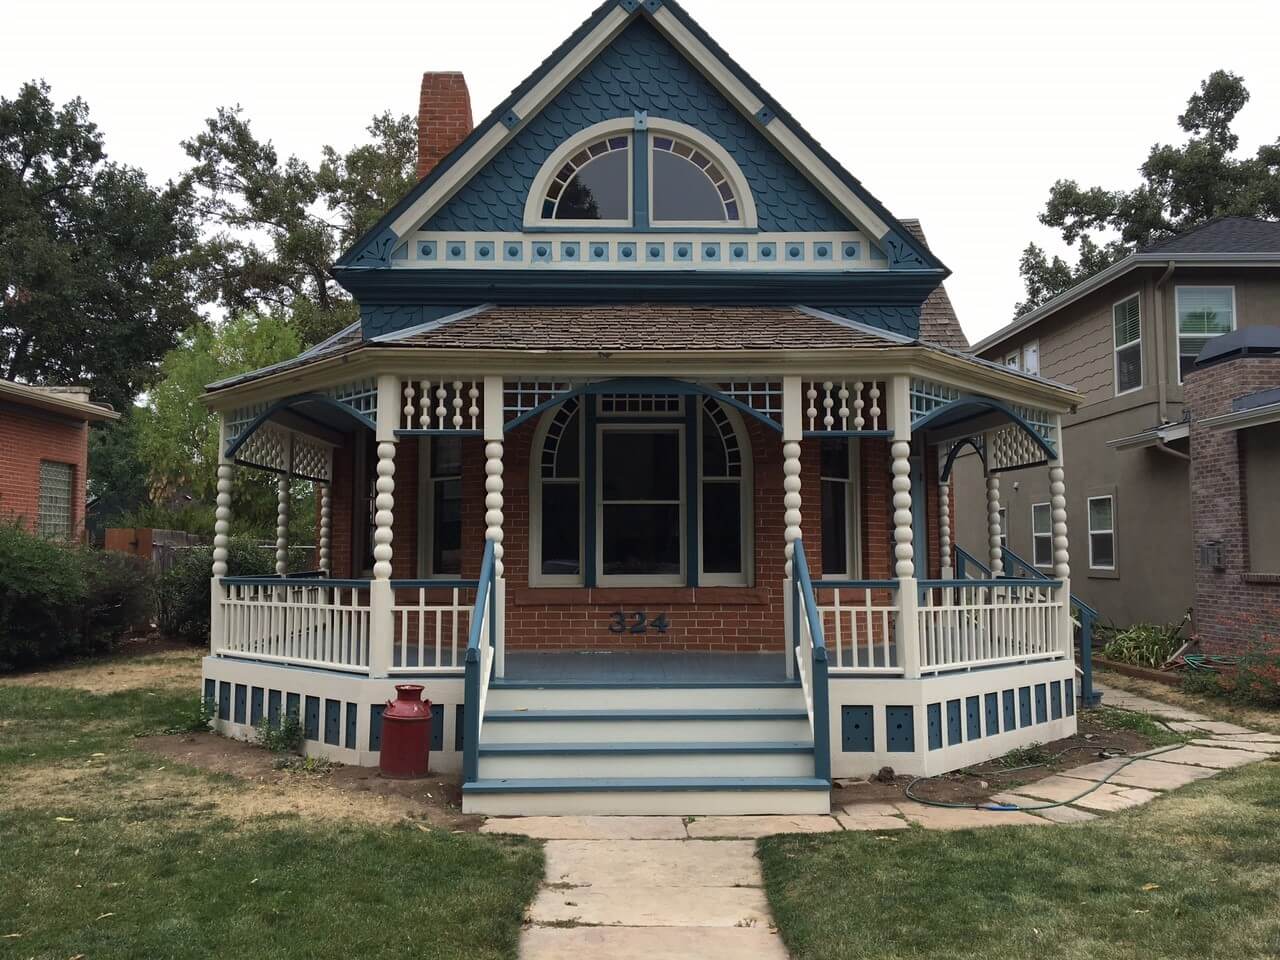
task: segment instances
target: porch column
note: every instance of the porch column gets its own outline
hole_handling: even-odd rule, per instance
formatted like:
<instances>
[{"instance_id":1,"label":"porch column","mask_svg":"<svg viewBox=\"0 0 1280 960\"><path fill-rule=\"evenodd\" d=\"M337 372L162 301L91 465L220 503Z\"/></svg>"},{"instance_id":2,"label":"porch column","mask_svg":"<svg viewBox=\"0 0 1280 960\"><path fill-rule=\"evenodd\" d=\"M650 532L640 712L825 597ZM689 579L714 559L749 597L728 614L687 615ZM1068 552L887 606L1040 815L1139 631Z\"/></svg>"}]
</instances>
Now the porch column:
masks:
<instances>
[{"instance_id":1,"label":"porch column","mask_svg":"<svg viewBox=\"0 0 1280 960\"><path fill-rule=\"evenodd\" d=\"M288 569L288 550L289 546L288 533L290 494L290 482L288 474L278 478L277 487L276 561L275 566L277 576L285 576Z\"/></svg>"},{"instance_id":2,"label":"porch column","mask_svg":"<svg viewBox=\"0 0 1280 960\"><path fill-rule=\"evenodd\" d=\"M950 489L949 479L939 479L939 519L940 575L943 580L953 579Z\"/></svg>"},{"instance_id":3,"label":"porch column","mask_svg":"<svg viewBox=\"0 0 1280 960\"><path fill-rule=\"evenodd\" d=\"M331 569L331 536L332 518L331 495L331 482L326 482L318 485L320 521L319 525L317 567L327 576Z\"/></svg>"},{"instance_id":4,"label":"porch column","mask_svg":"<svg viewBox=\"0 0 1280 960\"><path fill-rule=\"evenodd\" d=\"M798 640L798 617L800 613L794 593L795 578L793 569L794 543L801 538L801 439L803 431L803 405L802 382L799 376L783 376L782 381L782 414L784 517L784 620L786 677L791 678L795 671L794 650Z\"/></svg>"},{"instance_id":5,"label":"porch column","mask_svg":"<svg viewBox=\"0 0 1280 960\"><path fill-rule=\"evenodd\" d=\"M892 377L889 384L889 426L893 433L891 446L892 470L895 577L898 582L898 600L899 612L895 622L895 638L899 662L906 678L918 678L920 674L920 660L918 616L919 596L914 561L910 467L911 438L910 379L904 375Z\"/></svg>"},{"instance_id":6,"label":"porch column","mask_svg":"<svg viewBox=\"0 0 1280 960\"><path fill-rule=\"evenodd\" d=\"M376 424L377 459L375 489L375 509L373 539L373 579L370 583L370 630L369 673L370 677L386 677L389 671L394 634L393 611L393 591L391 585L396 440L394 432L397 426L400 412L400 395L399 378L388 373L378 376L378 400Z\"/></svg>"},{"instance_id":7,"label":"porch column","mask_svg":"<svg viewBox=\"0 0 1280 960\"><path fill-rule=\"evenodd\" d=\"M1000 494L998 477L988 472L986 476L987 502L988 506L989 562L990 574L992 578L998 578L1003 575L1003 553L1001 545Z\"/></svg>"},{"instance_id":8,"label":"porch column","mask_svg":"<svg viewBox=\"0 0 1280 960\"><path fill-rule=\"evenodd\" d=\"M494 675L500 679L505 673L505 595L503 530L504 484L503 474L504 432L504 379L500 376L486 376L484 380L483 413L485 448L485 540L494 544L494 582L490 613L494 640Z\"/></svg>"},{"instance_id":9,"label":"porch column","mask_svg":"<svg viewBox=\"0 0 1280 960\"><path fill-rule=\"evenodd\" d=\"M1074 627L1071 615L1071 597L1067 515L1066 506L1061 424L1059 416L1055 421L1056 449L1057 457L1049 461L1050 498L1052 526L1053 577L1063 582L1059 589L1061 605L1060 631L1064 651L1070 658L1074 649ZM1082 690L1082 694L1090 696L1092 684L1090 675L1086 685L1088 689Z\"/></svg>"},{"instance_id":10,"label":"porch column","mask_svg":"<svg viewBox=\"0 0 1280 960\"><path fill-rule=\"evenodd\" d=\"M215 653L225 642L224 594L225 588L221 580L228 574L229 543L234 465L225 457L226 443L225 417L219 416L218 456L213 554L210 600L210 653Z\"/></svg>"}]
</instances>

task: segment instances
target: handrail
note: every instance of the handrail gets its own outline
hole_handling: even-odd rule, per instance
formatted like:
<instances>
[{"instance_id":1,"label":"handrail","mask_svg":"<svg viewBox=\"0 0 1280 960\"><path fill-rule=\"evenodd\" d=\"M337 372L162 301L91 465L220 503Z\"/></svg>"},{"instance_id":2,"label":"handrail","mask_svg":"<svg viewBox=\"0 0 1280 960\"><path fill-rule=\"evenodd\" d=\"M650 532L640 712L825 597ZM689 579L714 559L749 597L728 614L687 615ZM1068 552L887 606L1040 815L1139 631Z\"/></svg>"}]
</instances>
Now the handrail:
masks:
<instances>
[{"instance_id":1,"label":"handrail","mask_svg":"<svg viewBox=\"0 0 1280 960\"><path fill-rule=\"evenodd\" d=\"M797 664L802 681L809 680L809 694L812 704L811 720L814 745L815 776L820 779L831 781L828 656L823 636L821 619L802 542L798 538L793 545L793 566L796 589L796 602L802 606L812 648L812 672L806 671L802 664ZM796 654L798 658L800 649L797 636Z\"/></svg>"},{"instance_id":2,"label":"handrail","mask_svg":"<svg viewBox=\"0 0 1280 960\"><path fill-rule=\"evenodd\" d=\"M917 582L918 588L921 593L928 589L935 588L966 588L978 586L996 587L1019 586L1058 587L1062 586L1062 581L1045 577L1025 578L1002 577L994 579L977 579L921 580Z\"/></svg>"},{"instance_id":3,"label":"handrail","mask_svg":"<svg viewBox=\"0 0 1280 960\"><path fill-rule=\"evenodd\" d=\"M960 579L965 579L965 569L968 565L972 565L979 569L984 575L984 578L991 578L991 569L967 551L957 545L955 548L956 556L956 570L957 574Z\"/></svg>"},{"instance_id":4,"label":"handrail","mask_svg":"<svg viewBox=\"0 0 1280 960\"><path fill-rule=\"evenodd\" d=\"M488 686L488 668L492 663L493 637L492 630L486 631L487 614L491 614L490 597L495 591L495 564L494 541L486 540L479 579L476 585L477 593L469 625L468 643L464 663L464 704L465 728L463 758L464 776L465 782L474 782L478 776L478 753L484 702ZM487 643L488 659L481 650L482 637Z\"/></svg>"},{"instance_id":5,"label":"handrail","mask_svg":"<svg viewBox=\"0 0 1280 960\"><path fill-rule=\"evenodd\" d=\"M372 581L367 579L338 579L311 577L296 577L273 575L260 575L258 576L226 576L221 578L224 583L257 586L290 586L299 585L348 588L367 588Z\"/></svg>"},{"instance_id":6,"label":"handrail","mask_svg":"<svg viewBox=\"0 0 1280 960\"><path fill-rule=\"evenodd\" d=\"M814 590L835 589L897 590L900 583L896 580L847 580L823 578L812 582Z\"/></svg>"}]
</instances>

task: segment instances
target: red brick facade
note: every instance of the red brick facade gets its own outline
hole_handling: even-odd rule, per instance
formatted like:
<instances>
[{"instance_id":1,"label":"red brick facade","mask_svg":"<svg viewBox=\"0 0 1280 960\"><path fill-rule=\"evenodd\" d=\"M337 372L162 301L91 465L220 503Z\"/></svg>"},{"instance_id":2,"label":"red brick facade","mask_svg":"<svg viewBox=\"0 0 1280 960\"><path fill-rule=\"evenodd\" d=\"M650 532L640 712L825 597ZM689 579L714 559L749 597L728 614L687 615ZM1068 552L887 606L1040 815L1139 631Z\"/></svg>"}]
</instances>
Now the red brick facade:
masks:
<instances>
[{"instance_id":1,"label":"red brick facade","mask_svg":"<svg viewBox=\"0 0 1280 960\"><path fill-rule=\"evenodd\" d=\"M506 635L508 649L613 649L742 651L779 650L783 642L783 494L780 434L753 420L746 424L753 470L753 579L748 587L529 587L530 488L530 449L537 425L528 423L507 435L504 450L504 558L507 593ZM891 481L887 441L872 439L861 442L861 578L892 578ZM418 444L402 441L397 447L393 577L412 579L418 575ZM463 578L478 577L484 538L484 443L476 437L463 440ZM335 455L332 546L334 575L360 577L363 572L352 560L352 530L353 511L362 509L352 483L353 456L348 448ZM804 542L813 575L818 574L822 558L818 445L807 440L801 447ZM608 629L617 612L644 611L651 619L665 613L671 624L665 634L652 630L643 635L615 634ZM939 576L936 483L930 482L927 496L929 576ZM926 460L926 476L936 477L938 465L931 450ZM366 462L367 476L372 477L372 441L364 436L371 454Z\"/></svg>"},{"instance_id":2,"label":"red brick facade","mask_svg":"<svg viewBox=\"0 0 1280 960\"><path fill-rule=\"evenodd\" d=\"M1185 397L1191 412L1191 493L1195 574L1195 632L1207 649L1240 652L1268 639L1273 644L1280 641L1280 583L1251 577L1248 513L1252 496L1254 510L1265 494L1275 504L1276 491L1248 491L1241 432L1206 428L1202 420L1231 412L1233 399L1280 386L1280 357L1244 357L1192 371L1185 379ZM1222 570L1205 563L1199 553L1202 545L1221 542Z\"/></svg>"},{"instance_id":3,"label":"red brick facade","mask_svg":"<svg viewBox=\"0 0 1280 960\"><path fill-rule=\"evenodd\" d=\"M472 132L473 120L468 89L463 75L458 72L424 72L421 86L418 122L418 155L417 174L419 178L425 177L433 168Z\"/></svg>"},{"instance_id":4,"label":"red brick facade","mask_svg":"<svg viewBox=\"0 0 1280 960\"><path fill-rule=\"evenodd\" d=\"M87 464L88 427L85 422L3 402L0 406L0 516L19 519L28 528L35 530L39 504L40 465L43 460L72 465L73 483L71 505L73 539L80 540L84 535L85 483Z\"/></svg>"}]
</instances>

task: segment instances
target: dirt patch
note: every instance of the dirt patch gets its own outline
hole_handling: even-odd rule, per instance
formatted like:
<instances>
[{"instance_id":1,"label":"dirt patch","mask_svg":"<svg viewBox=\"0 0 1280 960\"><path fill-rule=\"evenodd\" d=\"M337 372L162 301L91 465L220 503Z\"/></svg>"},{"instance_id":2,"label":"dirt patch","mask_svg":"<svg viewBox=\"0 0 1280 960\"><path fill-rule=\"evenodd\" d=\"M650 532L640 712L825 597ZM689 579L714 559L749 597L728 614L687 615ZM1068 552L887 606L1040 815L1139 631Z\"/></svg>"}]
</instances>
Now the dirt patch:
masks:
<instances>
[{"instance_id":1,"label":"dirt patch","mask_svg":"<svg viewBox=\"0 0 1280 960\"><path fill-rule=\"evenodd\" d=\"M953 803L977 803L1022 784L1041 779L1051 774L1087 764L1109 755L1130 755L1151 749L1152 745L1147 738L1133 731L1110 729L1081 713L1076 735L1036 746L1033 753L1025 750L1004 762L999 758L936 777L919 780L912 791L915 796L937 801ZM883 780L875 778L865 781L838 780L832 794L832 807L861 802L887 802L904 799L906 789L916 778L908 776L896 776Z\"/></svg>"},{"instance_id":2,"label":"dirt patch","mask_svg":"<svg viewBox=\"0 0 1280 960\"><path fill-rule=\"evenodd\" d=\"M0 678L0 685L22 685L46 687L70 687L96 694L106 694L133 689L184 688L198 692L201 676L201 659L206 651L202 648L151 640L127 640L111 655Z\"/></svg>"},{"instance_id":3,"label":"dirt patch","mask_svg":"<svg viewBox=\"0 0 1280 960\"><path fill-rule=\"evenodd\" d=\"M1115 688L1204 714L1215 719L1231 722L1257 730L1280 733L1280 712L1256 707L1242 706L1219 699L1202 697L1187 693L1180 688L1123 675L1111 670L1099 670L1094 673L1097 680Z\"/></svg>"},{"instance_id":4,"label":"dirt patch","mask_svg":"<svg viewBox=\"0 0 1280 960\"><path fill-rule=\"evenodd\" d=\"M455 778L435 776L420 780L393 780L382 777L376 768L336 765L315 772L294 768L282 769L277 765L281 757L249 743L231 740L210 733L145 737L134 744L146 753L207 772L224 775L246 783L250 789L228 789L215 798L219 812L237 820L282 813L295 813L307 818L346 819L385 823L407 818L450 829L476 829L484 818L462 815L460 782Z\"/></svg>"}]
</instances>

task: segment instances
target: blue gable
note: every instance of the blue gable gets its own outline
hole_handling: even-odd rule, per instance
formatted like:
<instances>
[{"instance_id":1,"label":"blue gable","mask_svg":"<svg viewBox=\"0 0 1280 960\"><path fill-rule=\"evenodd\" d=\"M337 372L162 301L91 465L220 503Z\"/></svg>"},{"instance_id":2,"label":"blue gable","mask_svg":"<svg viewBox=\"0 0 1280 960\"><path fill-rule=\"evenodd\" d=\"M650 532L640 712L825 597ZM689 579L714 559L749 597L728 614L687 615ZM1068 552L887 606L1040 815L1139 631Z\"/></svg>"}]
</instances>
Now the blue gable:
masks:
<instances>
[{"instance_id":1,"label":"blue gable","mask_svg":"<svg viewBox=\"0 0 1280 960\"><path fill-rule=\"evenodd\" d=\"M636 111L689 124L715 139L737 161L754 195L760 231L831 231L857 229L795 168L645 19L635 20L422 227L427 230L489 231L521 231L527 194L539 169L555 149L577 132L599 121L633 116Z\"/></svg>"}]
</instances>

